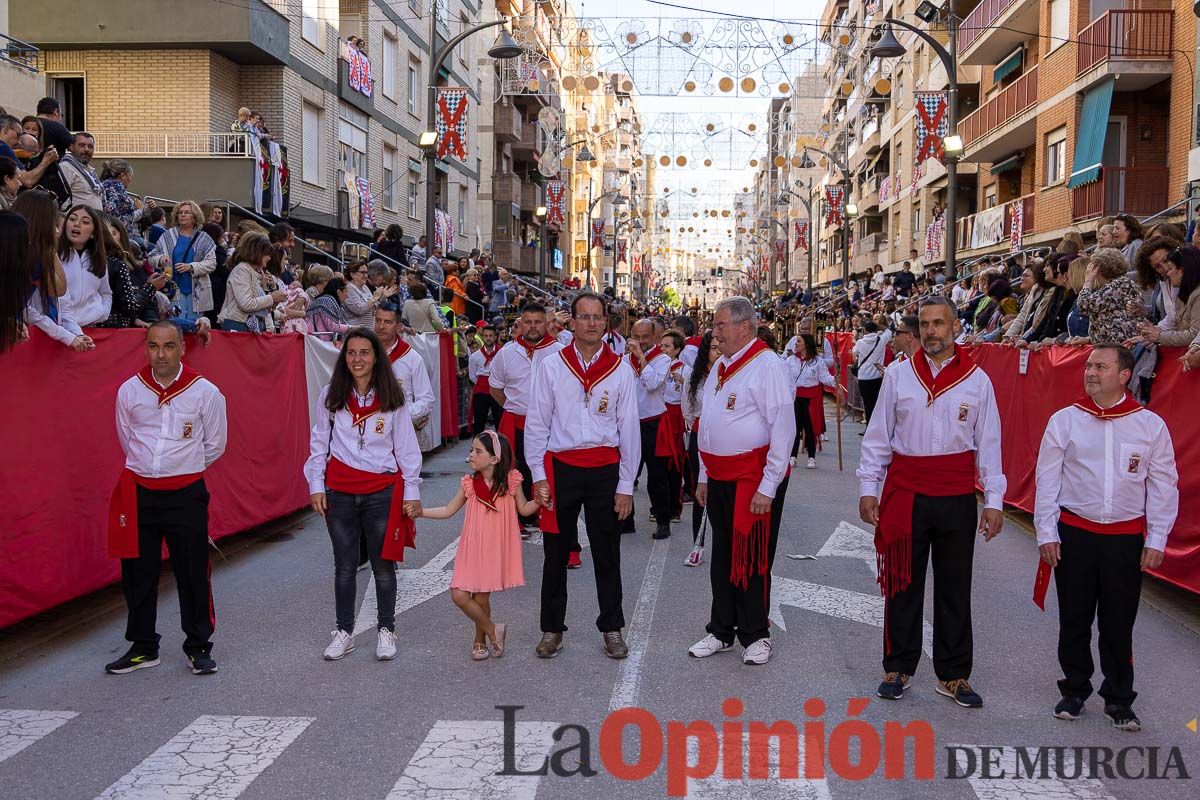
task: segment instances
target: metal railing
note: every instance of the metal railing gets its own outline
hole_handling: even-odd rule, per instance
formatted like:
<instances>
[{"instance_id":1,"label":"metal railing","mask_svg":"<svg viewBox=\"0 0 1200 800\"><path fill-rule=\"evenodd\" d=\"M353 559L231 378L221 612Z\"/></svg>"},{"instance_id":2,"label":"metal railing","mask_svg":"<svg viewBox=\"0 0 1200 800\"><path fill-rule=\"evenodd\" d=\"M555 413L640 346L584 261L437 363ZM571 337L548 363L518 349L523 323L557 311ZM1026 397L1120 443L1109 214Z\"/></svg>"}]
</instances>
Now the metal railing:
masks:
<instances>
[{"instance_id":1,"label":"metal railing","mask_svg":"<svg viewBox=\"0 0 1200 800\"><path fill-rule=\"evenodd\" d=\"M1102 167L1099 180L1072 189L1072 219L1076 221L1121 213L1128 213L1136 215L1152 213L1166 204L1169 174L1168 167Z\"/></svg>"},{"instance_id":2,"label":"metal railing","mask_svg":"<svg viewBox=\"0 0 1200 800\"><path fill-rule=\"evenodd\" d=\"M981 213L994 213L996 209L990 209L967 216L958 220L958 240L962 249L967 250L993 246L1011 240L1013 215L1015 211L1016 204L1021 203L1022 219L1021 231L1023 235L1033 230L1036 207L1036 194L1029 194L1004 203L1001 207L1003 211L1001 237L996 240L971 246L971 233L975 222Z\"/></svg>"},{"instance_id":3,"label":"metal railing","mask_svg":"<svg viewBox=\"0 0 1200 800\"><path fill-rule=\"evenodd\" d=\"M255 148L252 144L250 134L243 132L200 132L94 131L96 156L104 157L168 158L179 157L227 158L255 158Z\"/></svg>"},{"instance_id":4,"label":"metal railing","mask_svg":"<svg viewBox=\"0 0 1200 800\"><path fill-rule=\"evenodd\" d=\"M7 35L0 33L0 59L34 73L38 73L39 48L33 45Z\"/></svg>"},{"instance_id":5,"label":"metal railing","mask_svg":"<svg viewBox=\"0 0 1200 800\"><path fill-rule=\"evenodd\" d=\"M224 206L226 219L230 217L229 209L235 209L240 213L254 220L269 230L275 223L244 207L227 199L207 199L206 204ZM304 247L306 251L311 251L331 260L344 269L345 263L342 259L308 242L301 237L297 235L293 238Z\"/></svg>"},{"instance_id":6,"label":"metal railing","mask_svg":"<svg viewBox=\"0 0 1200 800\"><path fill-rule=\"evenodd\" d=\"M963 139L964 146L968 147L1021 114L1036 107L1038 100L1038 66L1035 65L997 95L959 122L958 130Z\"/></svg>"},{"instance_id":7,"label":"metal railing","mask_svg":"<svg viewBox=\"0 0 1200 800\"><path fill-rule=\"evenodd\" d=\"M1111 10L1102 14L1079 34L1077 53L1077 75L1081 75L1104 62L1116 60L1136 61L1149 60L1170 60L1174 57L1173 38L1174 10Z\"/></svg>"},{"instance_id":8,"label":"metal railing","mask_svg":"<svg viewBox=\"0 0 1200 800\"><path fill-rule=\"evenodd\" d=\"M964 52L969 48L988 30L993 27L993 23L1018 0L983 0L959 25L959 53Z\"/></svg>"}]
</instances>

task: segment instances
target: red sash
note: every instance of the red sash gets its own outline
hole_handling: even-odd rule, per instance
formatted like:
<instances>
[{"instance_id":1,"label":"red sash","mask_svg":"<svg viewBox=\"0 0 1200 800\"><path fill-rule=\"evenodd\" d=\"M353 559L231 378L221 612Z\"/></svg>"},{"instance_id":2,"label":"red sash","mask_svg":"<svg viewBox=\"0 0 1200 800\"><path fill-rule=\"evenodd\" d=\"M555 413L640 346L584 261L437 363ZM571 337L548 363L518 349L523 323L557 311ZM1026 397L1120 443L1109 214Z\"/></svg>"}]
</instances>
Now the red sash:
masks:
<instances>
[{"instance_id":1,"label":"red sash","mask_svg":"<svg viewBox=\"0 0 1200 800\"><path fill-rule=\"evenodd\" d=\"M515 454L516 438L516 430L524 431L526 422L526 415L516 414L505 409L502 413L498 428L498 433L508 438L511 447L513 447Z\"/></svg>"},{"instance_id":2,"label":"red sash","mask_svg":"<svg viewBox=\"0 0 1200 800\"><path fill-rule=\"evenodd\" d=\"M590 397L592 389L615 371L620 363L620 356L616 355L608 346L602 344L600 353L591 366L584 370L575 346L565 347L558 353L570 372L582 385L586 397Z\"/></svg>"},{"instance_id":3,"label":"red sash","mask_svg":"<svg viewBox=\"0 0 1200 800\"><path fill-rule=\"evenodd\" d=\"M1145 533L1147 520L1144 516L1132 519L1110 523L1101 523L1079 516L1065 509L1060 509L1060 523L1092 533L1103 535L1140 535ZM1045 600L1053 568L1043 560L1039 560L1035 581L1033 599L1035 604L1044 611ZM1133 400L1127 394L1126 400ZM1107 409L1110 413L1116 409ZM1141 409L1140 405L1133 401Z\"/></svg>"},{"instance_id":4,"label":"red sash","mask_svg":"<svg viewBox=\"0 0 1200 800\"><path fill-rule=\"evenodd\" d=\"M795 397L808 399L808 410L815 436L820 437L825 431L823 396L822 385L818 384L810 387L797 387ZM820 444L819 438L817 444L819 450ZM813 402L814 398L818 402Z\"/></svg>"},{"instance_id":5,"label":"red sash","mask_svg":"<svg viewBox=\"0 0 1200 800\"><path fill-rule=\"evenodd\" d=\"M402 472L398 470L394 473L378 473L359 470L331 457L326 464L325 481L327 488L353 495L372 494L393 486L381 556L383 560L403 562L405 547L415 548L415 525L413 520L404 514L404 481Z\"/></svg>"},{"instance_id":6,"label":"red sash","mask_svg":"<svg viewBox=\"0 0 1200 800\"><path fill-rule=\"evenodd\" d=\"M718 377L716 385L716 391L720 391L726 381L739 371L747 364L762 353L770 349L767 344L760 339L756 339L741 357L727 365L723 360L719 360L717 365Z\"/></svg>"},{"instance_id":7,"label":"red sash","mask_svg":"<svg viewBox=\"0 0 1200 800\"><path fill-rule=\"evenodd\" d=\"M975 451L969 450L958 453L933 456L910 456L894 452L884 484L880 504L880 519L874 537L878 566L878 582L885 597L891 597L907 588L911 584L912 550L912 514L916 494L943 497L973 494L975 490Z\"/></svg>"},{"instance_id":8,"label":"red sash","mask_svg":"<svg viewBox=\"0 0 1200 800\"><path fill-rule=\"evenodd\" d=\"M620 453L618 448L598 446L564 451L556 453L547 451L544 457L544 465L551 501L551 508L542 508L539 513L539 525L543 533L558 534L560 530L557 521L557 505L555 501L555 482L553 462L557 460L569 466L584 468L594 468L619 463Z\"/></svg>"},{"instance_id":9,"label":"red sash","mask_svg":"<svg viewBox=\"0 0 1200 800\"><path fill-rule=\"evenodd\" d=\"M148 365L137 373L137 377L144 386L158 397L158 408L166 405L169 401L183 392L202 377L197 371L183 364L179 376L167 387L162 387L154 377L151 367Z\"/></svg>"},{"instance_id":10,"label":"red sash","mask_svg":"<svg viewBox=\"0 0 1200 800\"><path fill-rule=\"evenodd\" d=\"M137 486L157 491L170 491L187 487L203 478L203 472L156 478L150 478L138 475L128 468L123 468L110 499L108 526L107 549L109 557L124 558L139 558L138 534Z\"/></svg>"},{"instance_id":11,"label":"red sash","mask_svg":"<svg viewBox=\"0 0 1200 800\"><path fill-rule=\"evenodd\" d=\"M736 483L734 506L731 568L729 579L732 584L745 589L750 575L766 575L769 569L770 512L759 515L751 514L750 504L764 473L769 446L763 446L752 451L730 456L720 456L704 452L700 454L710 479Z\"/></svg>"},{"instance_id":12,"label":"red sash","mask_svg":"<svg viewBox=\"0 0 1200 800\"><path fill-rule=\"evenodd\" d=\"M1103 420L1117 419L1144 409L1128 392L1119 404L1106 410L1099 407L1091 397L1086 395L1081 399L1073 403L1073 407L1077 408Z\"/></svg>"},{"instance_id":13,"label":"red sash","mask_svg":"<svg viewBox=\"0 0 1200 800\"><path fill-rule=\"evenodd\" d=\"M393 364L405 355L412 348L409 344L401 338L398 338L391 351L388 352L389 362Z\"/></svg>"},{"instance_id":14,"label":"red sash","mask_svg":"<svg viewBox=\"0 0 1200 800\"><path fill-rule=\"evenodd\" d=\"M682 475L685 456L683 445L683 436L685 432L684 420L680 404L666 403L665 412L661 417L657 433L655 447L655 456L666 457L668 470Z\"/></svg>"},{"instance_id":15,"label":"red sash","mask_svg":"<svg viewBox=\"0 0 1200 800\"><path fill-rule=\"evenodd\" d=\"M952 360L943 367L935 378L923 350L919 350L911 360L917 378L927 392L928 400L927 405L932 405L935 399L961 383L974 372L977 366L964 348L956 347Z\"/></svg>"}]
</instances>

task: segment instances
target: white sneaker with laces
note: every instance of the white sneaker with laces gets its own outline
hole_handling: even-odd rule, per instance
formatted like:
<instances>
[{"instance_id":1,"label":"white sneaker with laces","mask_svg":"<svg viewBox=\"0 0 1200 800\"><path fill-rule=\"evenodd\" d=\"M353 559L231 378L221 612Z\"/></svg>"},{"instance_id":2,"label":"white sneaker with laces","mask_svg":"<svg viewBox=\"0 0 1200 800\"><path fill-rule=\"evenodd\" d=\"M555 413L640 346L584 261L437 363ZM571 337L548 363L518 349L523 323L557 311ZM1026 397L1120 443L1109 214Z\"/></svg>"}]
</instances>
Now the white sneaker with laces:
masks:
<instances>
[{"instance_id":1,"label":"white sneaker with laces","mask_svg":"<svg viewBox=\"0 0 1200 800\"><path fill-rule=\"evenodd\" d=\"M710 633L706 637L695 644L689 649L688 654L693 657L698 658L705 658L715 654L728 651L732 649L732 643L726 645Z\"/></svg>"},{"instance_id":2,"label":"white sneaker with laces","mask_svg":"<svg viewBox=\"0 0 1200 800\"><path fill-rule=\"evenodd\" d=\"M396 658L396 637L393 631L381 628L378 632L376 655L377 660L390 660Z\"/></svg>"},{"instance_id":3,"label":"white sneaker with laces","mask_svg":"<svg viewBox=\"0 0 1200 800\"><path fill-rule=\"evenodd\" d=\"M789 461L789 465L791 466L795 466L796 464L796 457L790 457Z\"/></svg>"},{"instance_id":4,"label":"white sneaker with laces","mask_svg":"<svg viewBox=\"0 0 1200 800\"><path fill-rule=\"evenodd\" d=\"M350 652L354 650L354 640L350 634L341 630L337 630L332 633L333 638L331 642L324 652L324 656L325 660L338 660L342 658Z\"/></svg>"},{"instance_id":5,"label":"white sneaker with laces","mask_svg":"<svg viewBox=\"0 0 1200 800\"><path fill-rule=\"evenodd\" d=\"M814 458L809 458L807 462L806 469L817 469L817 464Z\"/></svg>"},{"instance_id":6,"label":"white sneaker with laces","mask_svg":"<svg viewBox=\"0 0 1200 800\"><path fill-rule=\"evenodd\" d=\"M763 638L754 642L746 648L743 654L743 663L749 665L762 665L767 663L771 657L772 647L769 638Z\"/></svg>"}]
</instances>

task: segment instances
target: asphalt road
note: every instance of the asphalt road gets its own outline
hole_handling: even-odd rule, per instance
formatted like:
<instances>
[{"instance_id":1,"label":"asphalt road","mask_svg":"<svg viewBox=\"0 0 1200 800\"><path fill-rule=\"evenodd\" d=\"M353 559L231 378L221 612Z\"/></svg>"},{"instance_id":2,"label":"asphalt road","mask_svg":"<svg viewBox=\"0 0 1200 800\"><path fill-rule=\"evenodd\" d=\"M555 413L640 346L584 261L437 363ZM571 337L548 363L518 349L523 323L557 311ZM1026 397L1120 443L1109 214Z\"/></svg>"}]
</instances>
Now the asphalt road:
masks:
<instances>
[{"instance_id":1,"label":"asphalt road","mask_svg":"<svg viewBox=\"0 0 1200 800\"><path fill-rule=\"evenodd\" d=\"M124 650L124 610L117 592L102 592L0 637L0 798L23 798L451 798L467 800L664 797L764 798L1179 798L1200 796L1194 780L1177 780L1179 762L1190 776L1200 770L1200 737L1186 727L1200 712L1195 690L1200 649L1195 630L1144 602L1135 633L1141 734L1110 729L1095 698L1076 724L1054 720L1057 614L1053 590L1044 614L1029 601L1037 554L1033 538L1010 521L999 538L976 548L974 579L975 687L986 699L982 710L964 710L935 694L932 668L925 658L905 699L894 704L875 698L881 652L881 614L869 537L856 523L858 425L845 426L845 471L838 472L835 445L818 455L819 470L794 472L775 566L774 659L764 667L745 666L734 653L693 661L686 648L703 636L709 601L707 570L684 567L691 529L680 523L669 541L654 543L645 517L621 543L629 660L609 661L601 652L589 550L584 550L585 569L571 573L566 648L555 660L535 659L541 555L537 542L524 544L527 586L493 596L494 617L509 624L508 651L502 659L470 661L471 626L445 594L460 521L418 523L418 548L400 573L399 658L389 663L374 660L373 595L360 572L360 599L366 595L357 650L339 663L321 660L333 626L332 561L323 523L309 514L227 545L227 560L214 559L219 674L200 678L185 669L173 583L165 577L160 602L163 665L122 677L104 675L101 666ZM803 735L769 758L771 778L739 781L738 730L746 741L756 722L790 721ZM1064 778L1051 754L1046 778L1012 780L1019 747L1110 748L1111 779L1066 779L1100 751L1067 752ZM423 498L428 505L448 501L464 468L465 444L427 459ZM872 742L894 740L888 722L927 721L930 747L890 753L905 779L888 779ZM552 753L559 772L578 772L581 748L594 775L504 775L503 713L497 706L516 706L511 759L515 768L531 772ZM1121 778L1113 765L1122 747L1126 774L1147 769L1151 749L1166 780ZM630 705L645 709L625 731L623 753L612 710ZM684 762L716 768L712 777L686 780ZM785 770L798 751L801 779L777 778L780 760ZM966 755L956 745L974 748L974 774L959 778ZM695 722L691 746L669 721ZM929 779L913 778L918 763L934 770ZM826 772L805 771L806 754ZM745 710L722 705L727 698L738 699Z\"/></svg>"}]
</instances>

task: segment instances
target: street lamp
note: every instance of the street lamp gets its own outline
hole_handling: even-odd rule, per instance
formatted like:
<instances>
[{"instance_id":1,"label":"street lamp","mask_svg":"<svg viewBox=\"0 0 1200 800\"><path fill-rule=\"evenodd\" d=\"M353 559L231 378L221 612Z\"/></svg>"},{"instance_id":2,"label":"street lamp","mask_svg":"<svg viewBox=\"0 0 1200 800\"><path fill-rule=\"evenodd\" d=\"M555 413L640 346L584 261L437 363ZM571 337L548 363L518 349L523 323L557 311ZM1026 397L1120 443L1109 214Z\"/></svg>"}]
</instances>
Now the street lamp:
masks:
<instances>
[{"instance_id":1,"label":"street lamp","mask_svg":"<svg viewBox=\"0 0 1200 800\"><path fill-rule=\"evenodd\" d=\"M895 58L905 54L908 49L893 35L892 26L897 25L912 32L928 44L939 58L947 73L949 84L947 110L948 135L943 140L947 176L945 240L946 244L945 263L948 268L954 268L957 252L957 161L964 148L963 139L957 134L959 87L956 63L958 19L951 6L946 6L946 13L949 50L934 37L920 28L902 20L890 17L884 19L885 26L880 39L871 49L871 56L877 58ZM936 18L941 11L934 3L924 0L917 9L918 16L926 23Z\"/></svg>"},{"instance_id":2,"label":"street lamp","mask_svg":"<svg viewBox=\"0 0 1200 800\"><path fill-rule=\"evenodd\" d=\"M546 206L542 205L537 207L534 214L539 226L539 237L540 249L538 275L539 288L545 290L547 248L546 244L547 240L546 233L546 221L548 210Z\"/></svg>"},{"instance_id":3,"label":"street lamp","mask_svg":"<svg viewBox=\"0 0 1200 800\"><path fill-rule=\"evenodd\" d=\"M856 204L850 200L849 193L851 174L850 169L846 163L831 153L815 146L806 145L802 154L804 159L808 160L808 151L812 150L825 156L839 169L845 179L847 195L844 210L844 217L842 226L843 246L843 259L842 280L843 290L847 289L849 282L849 223L851 218L857 215L858 210Z\"/></svg>"},{"instance_id":4,"label":"street lamp","mask_svg":"<svg viewBox=\"0 0 1200 800\"><path fill-rule=\"evenodd\" d=\"M427 242L427 255L431 254L436 240L435 212L436 202L436 145L438 137L436 126L437 77L444 63L453 49L468 37L486 29L506 25L508 21L506 17L480 24L465 30L448 41L440 51L434 51L438 37L437 24L437 3L432 3L430 13L429 44L430 66L428 77L428 109L427 113L428 127L421 135L419 142L424 151L428 167L426 186L426 210L425 231ZM519 57L525 49L516 41L506 27L502 27L493 44L487 52L492 59L506 59Z\"/></svg>"},{"instance_id":5,"label":"street lamp","mask_svg":"<svg viewBox=\"0 0 1200 800\"><path fill-rule=\"evenodd\" d=\"M592 232L591 217L595 206L607 197L615 195L613 202L614 206L628 205L628 201L620 194L619 190L611 190L603 193L592 201L591 196L591 185L589 182L589 203L586 220L587 244L588 284L590 289L592 285L593 262L592 251L593 247L592 240Z\"/></svg>"}]
</instances>

